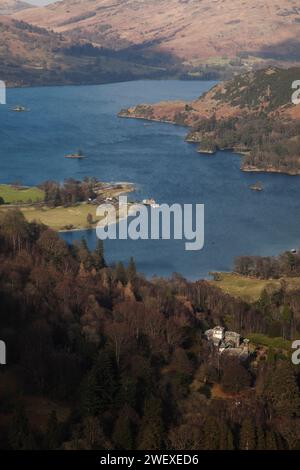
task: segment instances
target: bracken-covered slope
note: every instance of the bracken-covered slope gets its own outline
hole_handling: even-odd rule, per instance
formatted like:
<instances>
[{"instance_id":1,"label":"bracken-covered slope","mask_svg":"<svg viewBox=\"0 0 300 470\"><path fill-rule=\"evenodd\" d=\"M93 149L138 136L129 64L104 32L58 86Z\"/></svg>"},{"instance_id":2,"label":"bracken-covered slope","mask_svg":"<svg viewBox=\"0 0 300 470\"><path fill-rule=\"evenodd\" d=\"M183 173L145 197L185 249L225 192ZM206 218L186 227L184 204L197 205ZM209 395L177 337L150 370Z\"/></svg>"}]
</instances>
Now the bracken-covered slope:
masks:
<instances>
[{"instance_id":1,"label":"bracken-covered slope","mask_svg":"<svg viewBox=\"0 0 300 470\"><path fill-rule=\"evenodd\" d=\"M62 47L62 42L59 36L44 29L27 24L21 21L17 21L8 16L0 16L0 33L1 37L0 50L0 67L1 79L6 81L8 85L21 85L34 84L39 82L39 77L42 76L46 84L52 72L53 74L60 61L60 56L55 57L53 51Z\"/></svg>"},{"instance_id":2,"label":"bracken-covered slope","mask_svg":"<svg viewBox=\"0 0 300 470\"><path fill-rule=\"evenodd\" d=\"M0 79L6 81L8 86L48 85L59 84L93 84L134 79L143 77L154 78L164 73L164 68L150 66L146 64L133 62L115 56L110 50L104 51L82 46L58 33L35 26L22 21L16 20L10 16L0 16Z\"/></svg>"},{"instance_id":3,"label":"bracken-covered slope","mask_svg":"<svg viewBox=\"0 0 300 470\"><path fill-rule=\"evenodd\" d=\"M247 0L242 2L238 0L65 0L42 8L37 8L21 12L17 16L25 21L79 38L87 39L98 45L117 49L140 44L151 43L160 50L164 50L192 63L218 57L222 62L226 57L234 58L244 53L249 53L258 57L271 57L282 60L289 58L299 60L300 24L300 5L298 0L282 0L278 2L271 0Z\"/></svg>"},{"instance_id":4,"label":"bracken-covered slope","mask_svg":"<svg viewBox=\"0 0 300 470\"><path fill-rule=\"evenodd\" d=\"M242 167L243 171L258 171L281 172L292 174L300 174L300 105L292 104L292 83L300 78L300 68L281 69L273 67L262 70L248 73L235 77L229 81L218 84L200 98L190 102L164 102L152 105L143 104L121 111L118 116L168 122L188 126L192 129L187 137L188 141L200 143L199 151L211 153L218 149L234 149L243 153Z\"/></svg>"}]
</instances>

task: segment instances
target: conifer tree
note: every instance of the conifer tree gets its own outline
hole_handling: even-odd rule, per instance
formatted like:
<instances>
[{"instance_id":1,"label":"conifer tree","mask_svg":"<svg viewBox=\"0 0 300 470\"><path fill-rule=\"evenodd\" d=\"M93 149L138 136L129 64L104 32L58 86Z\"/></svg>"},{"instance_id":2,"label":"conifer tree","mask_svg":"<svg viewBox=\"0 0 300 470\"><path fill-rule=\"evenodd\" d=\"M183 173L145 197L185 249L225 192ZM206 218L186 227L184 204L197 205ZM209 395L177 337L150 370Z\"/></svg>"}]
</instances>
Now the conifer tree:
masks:
<instances>
[{"instance_id":1,"label":"conifer tree","mask_svg":"<svg viewBox=\"0 0 300 470\"><path fill-rule=\"evenodd\" d=\"M204 449L207 450L219 450L220 448L221 435L220 422L213 416L208 416L206 420L205 419L204 436ZM222 427L224 423L221 422ZM224 430L221 431L224 432Z\"/></svg>"},{"instance_id":2,"label":"conifer tree","mask_svg":"<svg viewBox=\"0 0 300 470\"><path fill-rule=\"evenodd\" d=\"M113 440L115 444L118 449L129 450L133 450L133 437L132 424L127 412L126 407L119 415L115 423L113 435Z\"/></svg>"},{"instance_id":3,"label":"conifer tree","mask_svg":"<svg viewBox=\"0 0 300 470\"><path fill-rule=\"evenodd\" d=\"M50 414L48 420L45 439L45 448L51 450L57 449L59 447L60 437L60 431L59 424L57 418L56 412L53 410Z\"/></svg>"},{"instance_id":4,"label":"conifer tree","mask_svg":"<svg viewBox=\"0 0 300 470\"><path fill-rule=\"evenodd\" d=\"M104 256L104 248L103 241L98 239L96 248L94 251L93 255L94 265L97 271L98 270L99 270L107 266L106 265L106 264Z\"/></svg>"},{"instance_id":5,"label":"conifer tree","mask_svg":"<svg viewBox=\"0 0 300 470\"><path fill-rule=\"evenodd\" d=\"M299 387L298 387L294 371L292 365L287 361L280 361L277 365L275 371L272 371L272 373L267 390L267 394L271 401L274 411L277 416L292 417L296 417L300 415L300 404Z\"/></svg>"},{"instance_id":6,"label":"conifer tree","mask_svg":"<svg viewBox=\"0 0 300 470\"><path fill-rule=\"evenodd\" d=\"M95 369L92 369L87 375L84 380L81 389L81 402L82 414L85 416L95 416L99 411L99 386Z\"/></svg>"},{"instance_id":7,"label":"conifer tree","mask_svg":"<svg viewBox=\"0 0 300 470\"><path fill-rule=\"evenodd\" d=\"M138 448L141 450L158 450L162 448L163 440L163 433L164 429L162 415L162 408L161 401L157 398L152 396L152 397L146 400L144 408L144 415L142 420L138 442L139 443Z\"/></svg>"},{"instance_id":8,"label":"conifer tree","mask_svg":"<svg viewBox=\"0 0 300 470\"><path fill-rule=\"evenodd\" d=\"M34 437L29 428L29 423L23 407L24 406L18 406L13 418L9 434L9 440L12 450L32 450L36 448L36 444L34 438Z\"/></svg>"},{"instance_id":9,"label":"conifer tree","mask_svg":"<svg viewBox=\"0 0 300 470\"><path fill-rule=\"evenodd\" d=\"M272 431L266 431L265 446L264 450L277 450L276 436L274 432Z\"/></svg>"},{"instance_id":10,"label":"conifer tree","mask_svg":"<svg viewBox=\"0 0 300 470\"><path fill-rule=\"evenodd\" d=\"M136 281L137 273L136 265L133 257L131 257L128 265L127 272L127 277L129 282L133 283Z\"/></svg>"},{"instance_id":11,"label":"conifer tree","mask_svg":"<svg viewBox=\"0 0 300 470\"><path fill-rule=\"evenodd\" d=\"M254 450L256 447L256 435L255 426L253 421L252 418L247 417L243 420L242 425L240 431L240 444L239 446L240 450Z\"/></svg>"},{"instance_id":12,"label":"conifer tree","mask_svg":"<svg viewBox=\"0 0 300 470\"><path fill-rule=\"evenodd\" d=\"M118 262L115 269L115 278L116 280L121 282L124 285L126 285L127 281L127 275L126 270L123 263L122 262Z\"/></svg>"}]
</instances>

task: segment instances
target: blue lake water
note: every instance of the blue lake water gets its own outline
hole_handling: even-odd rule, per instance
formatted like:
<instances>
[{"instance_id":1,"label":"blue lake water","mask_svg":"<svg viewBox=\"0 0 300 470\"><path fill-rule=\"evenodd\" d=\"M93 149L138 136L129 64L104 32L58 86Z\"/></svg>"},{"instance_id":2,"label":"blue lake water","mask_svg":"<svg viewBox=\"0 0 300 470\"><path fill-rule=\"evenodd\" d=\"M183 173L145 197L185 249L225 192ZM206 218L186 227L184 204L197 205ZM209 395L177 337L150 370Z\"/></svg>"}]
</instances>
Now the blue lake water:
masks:
<instances>
[{"instance_id":1,"label":"blue lake water","mask_svg":"<svg viewBox=\"0 0 300 470\"><path fill-rule=\"evenodd\" d=\"M152 197L160 203L205 203L205 247L199 252L185 252L183 241L105 241L106 257L108 262L127 261L131 255L135 257L139 270L149 276L156 274L166 276L178 271L190 279L206 277L211 270L232 270L234 258L240 254L274 255L280 252L300 245L300 178L285 175L253 174L240 172L240 157L230 152L219 152L214 156L198 154L195 146L183 141L188 129L163 123L147 123L139 120L119 119L116 114L121 108L144 102L154 102L167 99L194 99L212 86L214 82L160 81L138 81L134 82L93 86L16 89L8 91L8 106L0 106L0 182L12 182L18 180L27 185L37 184L47 179L62 180L67 177L82 178L86 176L94 176L104 181L131 181L137 185L136 199ZM70 242L84 235L92 248L96 241L96 233L92 231L63 234L64 238ZM81 161L64 159L64 155L81 147L89 157ZM20 103L31 110L27 113L13 113L7 108ZM259 180L263 182L265 191L261 193L250 191L249 185Z\"/></svg>"}]
</instances>

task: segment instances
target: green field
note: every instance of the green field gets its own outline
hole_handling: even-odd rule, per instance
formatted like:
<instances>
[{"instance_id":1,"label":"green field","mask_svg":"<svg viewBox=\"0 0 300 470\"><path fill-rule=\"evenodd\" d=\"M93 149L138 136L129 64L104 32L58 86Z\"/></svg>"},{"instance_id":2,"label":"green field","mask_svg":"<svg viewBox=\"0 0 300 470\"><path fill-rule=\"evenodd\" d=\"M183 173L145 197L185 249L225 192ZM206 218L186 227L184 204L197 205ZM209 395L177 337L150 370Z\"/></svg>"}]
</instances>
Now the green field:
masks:
<instances>
[{"instance_id":1,"label":"green field","mask_svg":"<svg viewBox=\"0 0 300 470\"><path fill-rule=\"evenodd\" d=\"M44 224L53 229L59 231L89 229L96 228L102 217L96 216L97 205L81 203L70 207L58 207L52 208L44 207L40 208L30 207L21 207L20 209L29 222L35 221ZM90 213L92 216L92 223L87 222L87 218ZM118 222L118 208L116 208L116 218Z\"/></svg>"},{"instance_id":2,"label":"green field","mask_svg":"<svg viewBox=\"0 0 300 470\"><path fill-rule=\"evenodd\" d=\"M280 288L283 279L265 280L264 279L252 278L234 273L217 273L218 280L209 281L211 285L221 288L225 292L234 297L239 298L247 302L253 303L258 301L264 289L272 289L276 290ZM284 278L284 281L288 290L300 289L300 280L299 276L294 278Z\"/></svg>"},{"instance_id":3,"label":"green field","mask_svg":"<svg viewBox=\"0 0 300 470\"><path fill-rule=\"evenodd\" d=\"M2 198L6 204L26 203L31 202L44 201L44 192L40 189L36 187L17 187L13 185L1 184L0 187L0 198Z\"/></svg>"},{"instance_id":4,"label":"green field","mask_svg":"<svg viewBox=\"0 0 300 470\"><path fill-rule=\"evenodd\" d=\"M45 207L41 208L27 207L22 207L21 210L28 221L36 221L44 224L58 231L70 229L76 229L95 228L96 224L99 220L99 217L96 217L96 212L97 206L88 204L78 204L77 206L67 207L61 207L51 208ZM89 213L92 215L94 224L90 225L87 221L87 217Z\"/></svg>"},{"instance_id":5,"label":"green field","mask_svg":"<svg viewBox=\"0 0 300 470\"><path fill-rule=\"evenodd\" d=\"M26 219L30 222L34 221L42 223L53 229L58 231L71 230L77 230L89 228L96 228L97 224L100 220L96 215L97 205L82 202L69 207L58 207L52 208L45 206L40 207L40 205L36 206L27 204L29 201L34 202L44 200L44 192L37 187L23 188L19 189L10 185L0 185L0 195L4 200L6 204L0 206L0 214L10 210L14 209L13 203L18 203L18 208L24 215ZM121 183L116 186L109 185L102 192L102 198L115 197L131 192L134 188L132 184L128 183ZM92 217L92 224L87 220L89 213ZM116 216L118 220L118 208L116 208Z\"/></svg>"},{"instance_id":6,"label":"green field","mask_svg":"<svg viewBox=\"0 0 300 470\"><path fill-rule=\"evenodd\" d=\"M292 342L281 337L270 337L263 334L255 333L253 333L248 335L248 337L252 343L258 346L265 346L269 348L276 349L278 349L290 351Z\"/></svg>"}]
</instances>

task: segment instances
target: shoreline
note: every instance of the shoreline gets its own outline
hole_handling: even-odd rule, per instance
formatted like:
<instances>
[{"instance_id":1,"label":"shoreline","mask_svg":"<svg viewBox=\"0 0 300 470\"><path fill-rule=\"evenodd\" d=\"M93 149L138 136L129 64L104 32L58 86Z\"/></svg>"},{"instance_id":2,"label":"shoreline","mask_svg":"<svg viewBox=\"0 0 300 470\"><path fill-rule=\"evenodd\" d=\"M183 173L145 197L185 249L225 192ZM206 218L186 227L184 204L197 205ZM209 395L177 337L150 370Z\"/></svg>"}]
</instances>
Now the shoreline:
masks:
<instances>
[{"instance_id":1,"label":"shoreline","mask_svg":"<svg viewBox=\"0 0 300 470\"><path fill-rule=\"evenodd\" d=\"M281 174L291 176L300 176L300 170L289 170L272 167L261 168L254 166L245 164L244 167L242 163L240 170L246 173L258 173ZM188 133L184 140L185 142L198 145L196 151L198 153L202 153L207 155L212 156L219 151L231 151L236 154L242 156L240 157L247 156L251 151L251 149L247 150L241 150L237 147L222 149L218 148L214 151L200 150L199 145L201 145L201 141L192 137ZM153 118L145 116L141 116L133 113L126 113L121 111L116 115L120 118L127 119L137 119L149 122L155 122L176 125L188 129L192 131L192 127L186 124L182 123L180 124L172 120Z\"/></svg>"},{"instance_id":2,"label":"shoreline","mask_svg":"<svg viewBox=\"0 0 300 470\"><path fill-rule=\"evenodd\" d=\"M97 196L102 199L96 202L83 201L71 206L66 206L48 207L42 202L38 202L30 204L26 203L12 204L11 203L0 205L0 215L10 210L20 210L28 222L39 222L60 233L64 233L91 230L96 230L97 224L102 221L96 216L97 209L99 205L106 202L115 205L115 199L122 195L126 195L136 190L134 183L124 182L98 182L100 186L96 192ZM93 219L93 224L87 225L87 215L91 215ZM116 223L119 221L117 211L117 216Z\"/></svg>"},{"instance_id":3,"label":"shoreline","mask_svg":"<svg viewBox=\"0 0 300 470\"><path fill-rule=\"evenodd\" d=\"M266 173L281 174L291 176L300 176L300 170L290 171L286 170L282 170L274 168L260 168L253 166L248 166L248 165L244 167L241 167L241 171L245 172L246 173Z\"/></svg>"}]
</instances>

